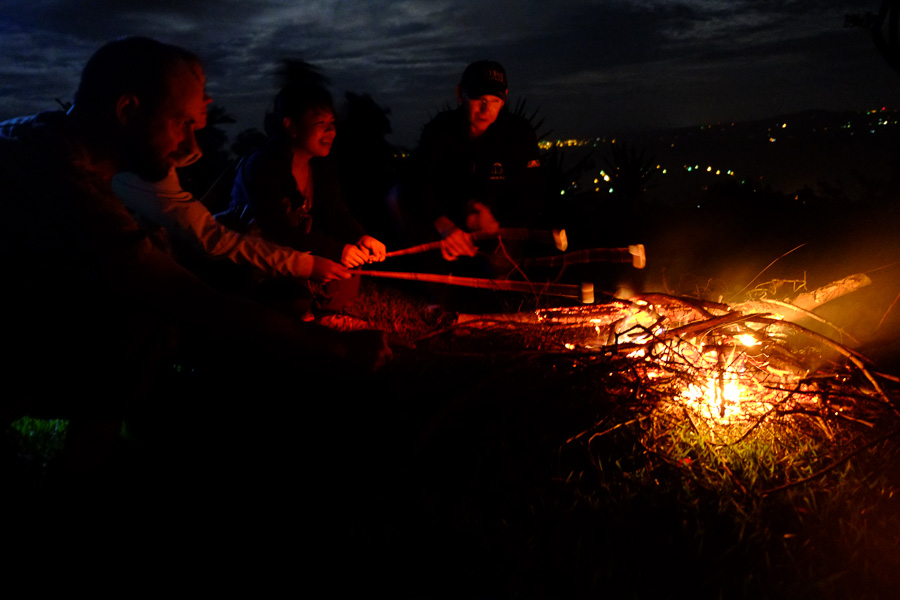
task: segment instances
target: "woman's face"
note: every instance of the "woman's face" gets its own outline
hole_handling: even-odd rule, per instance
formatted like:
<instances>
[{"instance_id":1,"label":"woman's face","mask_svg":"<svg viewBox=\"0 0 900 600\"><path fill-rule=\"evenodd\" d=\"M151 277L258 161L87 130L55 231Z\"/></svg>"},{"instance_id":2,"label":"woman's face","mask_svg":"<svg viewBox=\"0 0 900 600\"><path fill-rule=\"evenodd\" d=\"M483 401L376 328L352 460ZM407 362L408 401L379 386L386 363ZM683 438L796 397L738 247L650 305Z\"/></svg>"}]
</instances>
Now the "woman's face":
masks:
<instances>
[{"instance_id":1,"label":"woman's face","mask_svg":"<svg viewBox=\"0 0 900 600\"><path fill-rule=\"evenodd\" d=\"M301 122L297 124L297 130L294 139L294 148L312 157L323 157L329 155L336 133L334 112L327 108L307 110Z\"/></svg>"}]
</instances>

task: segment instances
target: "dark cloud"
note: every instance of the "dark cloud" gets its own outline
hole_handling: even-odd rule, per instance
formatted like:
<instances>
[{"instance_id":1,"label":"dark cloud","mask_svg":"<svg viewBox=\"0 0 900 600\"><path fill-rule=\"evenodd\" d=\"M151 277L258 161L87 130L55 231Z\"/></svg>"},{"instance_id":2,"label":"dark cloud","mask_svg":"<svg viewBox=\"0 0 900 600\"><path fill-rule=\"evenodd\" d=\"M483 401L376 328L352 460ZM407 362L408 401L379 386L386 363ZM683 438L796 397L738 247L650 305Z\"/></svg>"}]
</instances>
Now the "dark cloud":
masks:
<instances>
[{"instance_id":1,"label":"dark cloud","mask_svg":"<svg viewBox=\"0 0 900 600\"><path fill-rule=\"evenodd\" d=\"M0 70L0 118L54 106L54 98L70 98L82 64L100 43L123 34L149 35L188 47L205 58L212 96L240 120L236 128L257 127L274 90L271 70L282 57L301 57L320 66L331 77L337 97L345 90L370 94L378 103L391 108L395 142L413 144L423 121L454 98L452 89L467 62L488 57L501 61L509 71L512 95L541 106L548 123L559 135L586 135L645 127L750 118L805 108L862 108L877 102L889 104L897 96L900 79L887 68L864 31L843 29L844 14L878 10L879 0L824 3L817 0L498 0L490 3L443 0L308 1L301 3L274 0L154 1L102 0L85 4L63 0L5 0L0 7L0 47L6 60Z\"/></svg>"}]
</instances>

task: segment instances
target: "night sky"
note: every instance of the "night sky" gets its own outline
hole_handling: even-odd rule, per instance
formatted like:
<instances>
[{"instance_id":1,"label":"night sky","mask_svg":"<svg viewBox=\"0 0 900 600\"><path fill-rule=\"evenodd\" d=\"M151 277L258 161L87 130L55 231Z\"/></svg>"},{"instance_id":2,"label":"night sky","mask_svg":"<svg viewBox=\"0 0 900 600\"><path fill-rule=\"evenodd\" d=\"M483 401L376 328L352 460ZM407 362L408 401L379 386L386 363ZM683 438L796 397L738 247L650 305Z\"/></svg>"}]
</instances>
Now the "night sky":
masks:
<instances>
[{"instance_id":1,"label":"night sky","mask_svg":"<svg viewBox=\"0 0 900 600\"><path fill-rule=\"evenodd\" d=\"M233 132L261 125L262 116L275 90L272 70L280 57L302 58L319 66L331 78L336 99L346 91L370 94L378 104L390 108L394 144L414 145L422 124L447 104L455 103L453 90L466 63L483 58L498 60L508 69L512 99L525 98L530 107L539 109L554 137L582 137L643 129L761 118L811 108L850 110L900 106L900 75L889 69L865 30L843 26L845 13L877 12L881 0L591 0L494 0L490 3L435 0L318 0L299 2L287 0L94 0L4 0L0 6L0 42L4 59L0 68L0 119L56 108L55 99L70 100L84 62L103 42L125 34L146 35L187 47L205 59L212 98L238 119Z\"/></svg>"}]
</instances>

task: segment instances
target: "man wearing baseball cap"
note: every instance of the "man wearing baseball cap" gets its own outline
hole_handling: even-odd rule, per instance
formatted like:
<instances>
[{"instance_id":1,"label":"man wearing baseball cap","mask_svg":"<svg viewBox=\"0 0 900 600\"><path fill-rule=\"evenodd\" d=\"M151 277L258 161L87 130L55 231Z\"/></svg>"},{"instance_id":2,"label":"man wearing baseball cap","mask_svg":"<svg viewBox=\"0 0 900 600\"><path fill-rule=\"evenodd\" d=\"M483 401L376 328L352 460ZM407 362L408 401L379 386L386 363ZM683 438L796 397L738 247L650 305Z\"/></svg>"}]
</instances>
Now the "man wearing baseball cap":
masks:
<instances>
[{"instance_id":1,"label":"man wearing baseball cap","mask_svg":"<svg viewBox=\"0 0 900 600\"><path fill-rule=\"evenodd\" d=\"M416 153L416 179L413 196L414 209L442 238L442 255L449 261L461 256L475 256L477 250L470 234L479 231L492 232L504 227L527 225L537 214L543 189L536 135L527 119L511 114L505 109L508 93L506 70L497 62L482 59L467 66L456 88L458 108L440 113L424 127Z\"/></svg>"}]
</instances>

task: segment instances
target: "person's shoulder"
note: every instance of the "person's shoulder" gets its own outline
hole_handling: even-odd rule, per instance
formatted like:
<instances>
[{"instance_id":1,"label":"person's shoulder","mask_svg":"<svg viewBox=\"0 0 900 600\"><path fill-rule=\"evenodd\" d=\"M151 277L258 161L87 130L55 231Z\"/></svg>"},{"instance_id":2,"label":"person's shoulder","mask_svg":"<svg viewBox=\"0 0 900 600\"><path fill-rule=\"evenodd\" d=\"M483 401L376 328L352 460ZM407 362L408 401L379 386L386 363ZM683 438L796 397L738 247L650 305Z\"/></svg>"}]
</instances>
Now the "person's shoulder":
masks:
<instances>
[{"instance_id":1,"label":"person's shoulder","mask_svg":"<svg viewBox=\"0 0 900 600\"><path fill-rule=\"evenodd\" d=\"M248 156L252 159L272 159L279 157L290 156L291 152L290 143L290 139L285 135L278 134L269 138Z\"/></svg>"},{"instance_id":2,"label":"person's shoulder","mask_svg":"<svg viewBox=\"0 0 900 600\"><path fill-rule=\"evenodd\" d=\"M437 114L423 126L423 136L427 133L434 134L440 133L455 132L463 127L465 121L465 117L459 109L445 109Z\"/></svg>"},{"instance_id":3,"label":"person's shoulder","mask_svg":"<svg viewBox=\"0 0 900 600\"><path fill-rule=\"evenodd\" d=\"M17 139L23 130L27 131L32 127L36 114L31 116L19 117L0 122L0 139L7 141Z\"/></svg>"},{"instance_id":4,"label":"person's shoulder","mask_svg":"<svg viewBox=\"0 0 900 600\"><path fill-rule=\"evenodd\" d=\"M498 128L507 132L512 132L522 134L534 135L534 129L530 121L526 118L520 115L515 114L508 111L503 111L498 117L495 123Z\"/></svg>"},{"instance_id":5,"label":"person's shoulder","mask_svg":"<svg viewBox=\"0 0 900 600\"><path fill-rule=\"evenodd\" d=\"M261 146L247 155L243 162L241 172L253 174L260 172L281 171L285 166L290 167L291 155L290 143L288 137L277 135L270 138Z\"/></svg>"},{"instance_id":6,"label":"person's shoulder","mask_svg":"<svg viewBox=\"0 0 900 600\"><path fill-rule=\"evenodd\" d=\"M13 118L0 123L0 139L7 140L25 140L46 135L59 133L64 127L65 114L60 111L43 112L32 115Z\"/></svg>"},{"instance_id":7,"label":"person's shoulder","mask_svg":"<svg viewBox=\"0 0 900 600\"><path fill-rule=\"evenodd\" d=\"M531 123L527 118L507 112L501 114L488 131L488 139L493 141L489 142L515 147L536 147L537 143L537 136Z\"/></svg>"},{"instance_id":8,"label":"person's shoulder","mask_svg":"<svg viewBox=\"0 0 900 600\"><path fill-rule=\"evenodd\" d=\"M446 109L438 114L423 126L415 152L420 157L429 157L441 152L449 146L456 147L465 140L465 130L466 119L459 109Z\"/></svg>"},{"instance_id":9,"label":"person's shoulder","mask_svg":"<svg viewBox=\"0 0 900 600\"><path fill-rule=\"evenodd\" d=\"M50 112L12 119L0 123L0 160L6 173L13 173L17 176L23 176L23 171L30 173L37 163L46 166L72 154L72 144L67 131L64 112Z\"/></svg>"}]
</instances>

